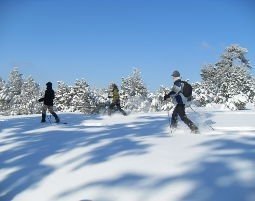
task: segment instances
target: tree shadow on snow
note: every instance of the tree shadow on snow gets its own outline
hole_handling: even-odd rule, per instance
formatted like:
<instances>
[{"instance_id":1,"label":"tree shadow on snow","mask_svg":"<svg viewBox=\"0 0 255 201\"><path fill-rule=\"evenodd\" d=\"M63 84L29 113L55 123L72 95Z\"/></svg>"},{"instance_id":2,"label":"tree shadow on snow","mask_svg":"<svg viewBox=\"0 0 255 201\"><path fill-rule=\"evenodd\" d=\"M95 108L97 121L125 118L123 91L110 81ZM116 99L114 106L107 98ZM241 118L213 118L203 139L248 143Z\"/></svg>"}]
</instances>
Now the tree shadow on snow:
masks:
<instances>
[{"instance_id":1,"label":"tree shadow on snow","mask_svg":"<svg viewBox=\"0 0 255 201\"><path fill-rule=\"evenodd\" d=\"M128 189L128 192L139 191L140 188L147 193L139 196L139 200L152 200L155 196L155 200L157 200L156 195L161 193L161 189L164 193L174 191L175 185L180 185L183 181L184 187L186 183L193 185L187 192L182 194L178 200L183 201L224 201L228 200L235 201L251 201L255 200L255 177L253 171L255 167L254 155L255 151L255 137L244 137L241 141L230 139L215 139L211 140L206 143L196 146L200 146L209 148L209 156L204 156L194 162L190 162L184 165L190 167L189 170L184 173L167 176L155 179L156 175L139 174L134 172L128 172L122 175L119 175L114 178L101 180L85 184L78 189L72 189L60 196L64 196L77 190L82 190L97 188L112 188L116 187L120 189ZM171 197L169 196L167 200L177 200L176 197ZM96 200L105 200L104 198L99 196ZM244 168L244 164L248 164L248 167ZM122 195L119 195L119 201Z\"/></svg>"},{"instance_id":2,"label":"tree shadow on snow","mask_svg":"<svg viewBox=\"0 0 255 201\"><path fill-rule=\"evenodd\" d=\"M156 185L163 185L168 182L172 182L175 180L182 180L189 181L194 183L194 187L190 192L183 196L181 200L200 201L206 200L207 201L223 201L227 200L238 201L248 201L255 200L255 175L249 171L255 168L254 154L255 152L255 137L251 136L247 136L234 139L226 139L218 138L210 140L209 141L197 146L201 146L209 148L208 155L200 159L194 164L185 164L193 167L192 171L186 173L186 174L171 178L167 178Z\"/></svg>"},{"instance_id":3,"label":"tree shadow on snow","mask_svg":"<svg viewBox=\"0 0 255 201\"><path fill-rule=\"evenodd\" d=\"M156 136L160 138L167 136L162 134L168 123L166 117L154 117L146 116L141 119L147 118L150 121L139 121L139 117L131 126L125 123L116 123L112 125L102 125L106 129L103 131L99 131L88 137L89 140L85 141L83 146L88 146L98 144L102 142L108 141L108 143L102 145L90 151L86 159L77 166L72 170L76 170L83 167L87 165L91 165L103 162L109 160L117 155L119 157L129 155L141 155L147 153L147 150L150 146L150 144L146 144L143 139L150 136ZM81 156L76 158L82 158Z\"/></svg>"},{"instance_id":4,"label":"tree shadow on snow","mask_svg":"<svg viewBox=\"0 0 255 201\"><path fill-rule=\"evenodd\" d=\"M247 136L225 137L219 136L208 136L208 139L204 143L195 145L195 147L203 147L207 149L206 153L195 161L191 161L184 164L186 168L189 167L187 171L173 175L171 174L164 176L150 175L134 172L127 172L122 175L116 175L115 178L99 180L85 184L65 192L59 195L60 198L73 193L77 191L96 188L112 188L116 187L120 189L127 189L130 194L133 190L138 191L141 189L147 193L139 196L139 200L150 200L162 191L173 191L176 184L178 186L182 181L185 185L187 183L192 186L177 199L181 201L224 201L228 200L235 201L251 201L255 200L255 175L253 171L255 167L254 152L255 154L255 137L250 135ZM83 165L97 162L105 159L111 156L113 153L103 154L94 150L95 152L90 155L99 160L87 160ZM149 126L152 130L154 126L143 125L142 122L138 123L138 127ZM125 131L123 135L126 137L133 133ZM99 195L96 200L104 200L103 196ZM166 125L167 122L157 118L162 124ZM177 200L175 197L169 197L168 200ZM141 148L143 152L146 151L146 146ZM113 135L118 135L118 133L113 131ZM232 133L230 132L225 134L228 135ZM154 119L148 116L148 119ZM119 128L117 125L115 129Z\"/></svg>"},{"instance_id":5,"label":"tree shadow on snow","mask_svg":"<svg viewBox=\"0 0 255 201\"><path fill-rule=\"evenodd\" d=\"M93 146L89 153L84 153L74 157L68 161L69 164L73 162L79 163L73 168L76 170L85 166L100 163L109 160L114 157L124 155L133 155L144 154L151 145L143 142L141 138L153 135L160 137L158 125L164 129L168 123L166 118L151 117L150 121L146 122L140 121L134 122L131 128L126 123L122 123L109 125L103 125L101 130L91 133L89 129L94 129L94 126L83 126L83 121L90 120L100 121L102 117L97 115L93 116L86 116L79 114L60 114L61 119L68 121L68 125L59 125L47 123L45 124L40 124L40 116L8 119L2 126L1 146L6 148L0 154L0 165L2 170L11 170L2 180L0 186L0 201L9 201L24 191L33 188L45 178L56 171L55 167L43 163L44 160L53 155L61 153L66 153L76 148ZM155 128L152 122L158 124ZM102 143L107 139L108 143ZM137 137L134 141L133 137Z\"/></svg>"}]
</instances>

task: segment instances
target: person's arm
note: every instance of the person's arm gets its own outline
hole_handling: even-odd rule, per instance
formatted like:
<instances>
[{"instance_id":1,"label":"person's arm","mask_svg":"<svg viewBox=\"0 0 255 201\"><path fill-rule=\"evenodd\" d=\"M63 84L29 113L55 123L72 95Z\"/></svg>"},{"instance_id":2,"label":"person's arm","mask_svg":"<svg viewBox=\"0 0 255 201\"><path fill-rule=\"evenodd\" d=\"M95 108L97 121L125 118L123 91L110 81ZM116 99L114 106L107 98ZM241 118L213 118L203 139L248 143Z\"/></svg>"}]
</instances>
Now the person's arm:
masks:
<instances>
[{"instance_id":1,"label":"person's arm","mask_svg":"<svg viewBox=\"0 0 255 201\"><path fill-rule=\"evenodd\" d=\"M45 90L44 97L41 98L37 101L39 102L43 102L45 98L46 92Z\"/></svg>"},{"instance_id":2,"label":"person's arm","mask_svg":"<svg viewBox=\"0 0 255 201\"><path fill-rule=\"evenodd\" d=\"M43 102L44 100L44 98L41 98L37 101L39 102Z\"/></svg>"},{"instance_id":3,"label":"person's arm","mask_svg":"<svg viewBox=\"0 0 255 201\"><path fill-rule=\"evenodd\" d=\"M174 85L172 87L170 92L164 96L164 100L169 99L167 98L173 97L177 95L178 95L181 90L181 82L180 84L178 83L174 83Z\"/></svg>"}]
</instances>

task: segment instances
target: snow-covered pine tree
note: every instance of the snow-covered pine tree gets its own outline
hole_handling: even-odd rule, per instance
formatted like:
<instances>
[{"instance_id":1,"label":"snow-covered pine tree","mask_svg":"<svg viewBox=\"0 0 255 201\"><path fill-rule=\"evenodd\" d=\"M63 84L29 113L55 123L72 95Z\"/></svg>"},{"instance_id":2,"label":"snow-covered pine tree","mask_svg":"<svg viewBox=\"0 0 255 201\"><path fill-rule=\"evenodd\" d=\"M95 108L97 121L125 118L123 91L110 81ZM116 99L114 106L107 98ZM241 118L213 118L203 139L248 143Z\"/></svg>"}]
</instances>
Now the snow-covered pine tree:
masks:
<instances>
[{"instance_id":1,"label":"snow-covered pine tree","mask_svg":"<svg viewBox=\"0 0 255 201\"><path fill-rule=\"evenodd\" d=\"M91 112L96 114L100 113L105 114L107 111L107 109L110 103L109 104L108 95L109 91L108 90L103 88L104 89L97 89L91 90L93 99L95 103L95 109Z\"/></svg>"},{"instance_id":2,"label":"snow-covered pine tree","mask_svg":"<svg viewBox=\"0 0 255 201\"><path fill-rule=\"evenodd\" d=\"M77 79L74 86L72 88L71 86L70 94L72 98L71 105L72 112L73 111L78 111L82 112L86 114L91 114L93 110L94 112L95 106L95 101L93 100L93 96L91 92L90 88L86 81L83 79L79 80Z\"/></svg>"},{"instance_id":3,"label":"snow-covered pine tree","mask_svg":"<svg viewBox=\"0 0 255 201\"><path fill-rule=\"evenodd\" d=\"M12 115L16 114L16 108L20 106L21 98L20 100L21 89L22 91L23 80L22 75L19 71L17 67L15 67L10 73L6 86L5 92L6 96L5 98L6 104L5 102L5 107L7 114L12 114Z\"/></svg>"},{"instance_id":4,"label":"snow-covered pine tree","mask_svg":"<svg viewBox=\"0 0 255 201\"><path fill-rule=\"evenodd\" d=\"M5 85L5 84L4 80L0 77L0 106L1 104L1 98L2 100L1 96L3 92ZM0 108L0 110L1 110L1 109Z\"/></svg>"},{"instance_id":5,"label":"snow-covered pine tree","mask_svg":"<svg viewBox=\"0 0 255 201\"><path fill-rule=\"evenodd\" d=\"M58 83L57 89L55 95L55 101L54 99L55 105L58 111L64 111L68 112L71 111L71 104L73 97L70 93L71 91L71 87L70 87L62 81L58 81L57 83Z\"/></svg>"},{"instance_id":6,"label":"snow-covered pine tree","mask_svg":"<svg viewBox=\"0 0 255 201\"><path fill-rule=\"evenodd\" d=\"M232 67L237 66L242 68L246 68L250 69L252 68L249 61L245 56L248 52L249 51L245 48L243 48L236 44L233 44L226 48L224 52L221 56L221 60L215 65L220 66L228 66Z\"/></svg>"},{"instance_id":7,"label":"snow-covered pine tree","mask_svg":"<svg viewBox=\"0 0 255 201\"><path fill-rule=\"evenodd\" d=\"M5 84L4 80L0 77L0 92L2 90Z\"/></svg>"},{"instance_id":8,"label":"snow-covered pine tree","mask_svg":"<svg viewBox=\"0 0 255 201\"><path fill-rule=\"evenodd\" d=\"M37 102L40 97L40 88L38 83L36 83L34 79L30 76L28 78L24 80L20 96L21 101L20 104L20 108L17 110L19 114L33 114L40 113L41 111L41 103Z\"/></svg>"},{"instance_id":9,"label":"snow-covered pine tree","mask_svg":"<svg viewBox=\"0 0 255 201\"><path fill-rule=\"evenodd\" d=\"M140 70L136 68L134 68L132 74L126 78L122 78L122 83L121 88L126 95L130 96L134 96L138 95L139 96L146 97L148 93L148 91L142 79Z\"/></svg>"},{"instance_id":10,"label":"snow-covered pine tree","mask_svg":"<svg viewBox=\"0 0 255 201\"><path fill-rule=\"evenodd\" d=\"M150 98L151 98L150 112L163 111L171 110L171 109L174 105L170 99L166 101L164 101L164 95L170 92L170 89L166 87L162 86L160 86L160 87L154 94L150 94L149 97Z\"/></svg>"},{"instance_id":11,"label":"snow-covered pine tree","mask_svg":"<svg viewBox=\"0 0 255 201\"><path fill-rule=\"evenodd\" d=\"M6 110L7 104L8 106L7 101L6 99L8 95L7 93L7 90L5 82L1 77L0 80L0 111L3 115Z\"/></svg>"},{"instance_id":12,"label":"snow-covered pine tree","mask_svg":"<svg viewBox=\"0 0 255 201\"><path fill-rule=\"evenodd\" d=\"M0 92L0 109L2 114L8 115L10 113L8 113L10 108L10 104L9 104L11 99L9 95L10 95L9 88L8 89L7 85L4 85L1 91Z\"/></svg>"},{"instance_id":13,"label":"snow-covered pine tree","mask_svg":"<svg viewBox=\"0 0 255 201\"><path fill-rule=\"evenodd\" d=\"M19 71L17 67L14 67L14 68L10 73L7 84L8 88L9 86L10 91L12 94L13 95L19 95L21 92L23 83L23 79L22 76L23 76Z\"/></svg>"},{"instance_id":14,"label":"snow-covered pine tree","mask_svg":"<svg viewBox=\"0 0 255 201\"><path fill-rule=\"evenodd\" d=\"M233 97L228 99L228 100L225 104L226 106L232 110L241 110L246 108L246 103L248 103L248 97L243 94L237 94L239 95L234 95Z\"/></svg>"},{"instance_id":15,"label":"snow-covered pine tree","mask_svg":"<svg viewBox=\"0 0 255 201\"><path fill-rule=\"evenodd\" d=\"M228 101L228 100L236 95L241 94L245 95L249 94L249 100L253 99L254 93L252 83L253 78L250 73L251 66L248 59L244 56L248 52L247 49L240 47L237 45L232 45L227 47L221 57L220 61L213 65L207 65L203 67L201 71L202 83L201 82L202 88L206 90L205 94L209 94L213 95L214 102L219 103L224 103Z\"/></svg>"},{"instance_id":16,"label":"snow-covered pine tree","mask_svg":"<svg viewBox=\"0 0 255 201\"><path fill-rule=\"evenodd\" d=\"M147 98L148 92L148 91L143 81L141 76L141 72L136 68L135 68L132 73L131 75L126 78L122 78L121 91L121 96L123 103L125 109L127 110L139 112L142 111L148 111L149 109L150 103Z\"/></svg>"},{"instance_id":17,"label":"snow-covered pine tree","mask_svg":"<svg viewBox=\"0 0 255 201\"><path fill-rule=\"evenodd\" d=\"M214 92L213 94L214 89L210 89L208 88L211 87L206 84L202 84L199 82L197 82L192 84L193 89L192 98L193 99L192 103L199 107L205 106L210 103L212 103L215 98Z\"/></svg>"},{"instance_id":18,"label":"snow-covered pine tree","mask_svg":"<svg viewBox=\"0 0 255 201\"><path fill-rule=\"evenodd\" d=\"M248 94L249 100L250 102L255 104L255 79L254 75L251 81L250 79L250 83L251 89L248 93L247 96Z\"/></svg>"}]
</instances>

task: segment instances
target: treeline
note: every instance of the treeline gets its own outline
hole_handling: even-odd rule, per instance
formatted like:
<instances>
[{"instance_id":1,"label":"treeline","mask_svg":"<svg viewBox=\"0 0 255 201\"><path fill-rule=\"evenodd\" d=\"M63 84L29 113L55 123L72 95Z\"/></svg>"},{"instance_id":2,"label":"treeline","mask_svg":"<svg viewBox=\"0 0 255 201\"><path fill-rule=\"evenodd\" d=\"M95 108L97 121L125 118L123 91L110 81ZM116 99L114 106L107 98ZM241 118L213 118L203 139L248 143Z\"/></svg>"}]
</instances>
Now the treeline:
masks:
<instances>
[{"instance_id":1,"label":"treeline","mask_svg":"<svg viewBox=\"0 0 255 201\"><path fill-rule=\"evenodd\" d=\"M202 107L212 103L223 104L227 107L233 110L237 110L244 109L248 102L255 103L255 80L251 73L252 66L246 56L248 50L237 45L231 45L225 49L218 62L214 64L207 64L201 68L201 82L193 83L193 98L192 103ZM19 72L18 68L14 68L11 72L7 81L0 79L0 114L7 115L34 114L41 113L41 104L37 101L44 94L44 89L40 88L39 84L30 76L26 78ZM73 86L69 86L62 81L58 83L55 91L56 95L55 102L56 111L81 112L88 114L93 114L104 113L109 105L108 94L108 89L91 88L89 84L83 79L77 79ZM149 92L143 80L139 69L134 69L130 76L121 79L120 94L122 107L127 111L132 112L152 112L172 109L173 105L172 101L163 101L164 94L169 92L169 88L162 86L154 92Z\"/></svg>"}]
</instances>

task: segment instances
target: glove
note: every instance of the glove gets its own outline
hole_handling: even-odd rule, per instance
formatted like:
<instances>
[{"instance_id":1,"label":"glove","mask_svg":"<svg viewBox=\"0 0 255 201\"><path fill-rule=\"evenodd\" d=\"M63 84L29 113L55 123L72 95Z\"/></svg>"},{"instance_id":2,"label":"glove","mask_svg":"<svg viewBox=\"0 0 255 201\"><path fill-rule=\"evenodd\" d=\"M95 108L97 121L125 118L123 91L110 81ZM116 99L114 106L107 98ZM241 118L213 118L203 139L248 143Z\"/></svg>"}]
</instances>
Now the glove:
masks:
<instances>
[{"instance_id":1,"label":"glove","mask_svg":"<svg viewBox=\"0 0 255 201\"><path fill-rule=\"evenodd\" d=\"M37 101L41 102L44 101L44 98L41 98Z\"/></svg>"}]
</instances>

